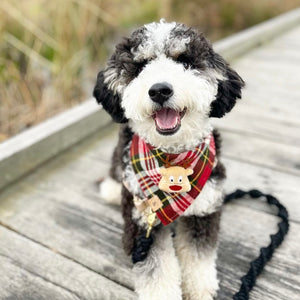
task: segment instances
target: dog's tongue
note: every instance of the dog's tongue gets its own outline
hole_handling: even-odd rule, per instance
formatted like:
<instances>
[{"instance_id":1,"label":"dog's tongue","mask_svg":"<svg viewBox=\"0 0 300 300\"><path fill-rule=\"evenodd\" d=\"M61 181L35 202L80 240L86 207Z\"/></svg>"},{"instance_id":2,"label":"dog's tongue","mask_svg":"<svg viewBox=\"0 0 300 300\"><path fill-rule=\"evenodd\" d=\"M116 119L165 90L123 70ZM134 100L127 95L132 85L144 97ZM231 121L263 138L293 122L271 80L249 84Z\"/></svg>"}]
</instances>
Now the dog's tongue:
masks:
<instances>
[{"instance_id":1,"label":"dog's tongue","mask_svg":"<svg viewBox=\"0 0 300 300\"><path fill-rule=\"evenodd\" d=\"M180 120L180 114L178 111L168 108L163 108L160 110L155 112L155 120L160 129L170 129L176 127L176 126Z\"/></svg>"}]
</instances>

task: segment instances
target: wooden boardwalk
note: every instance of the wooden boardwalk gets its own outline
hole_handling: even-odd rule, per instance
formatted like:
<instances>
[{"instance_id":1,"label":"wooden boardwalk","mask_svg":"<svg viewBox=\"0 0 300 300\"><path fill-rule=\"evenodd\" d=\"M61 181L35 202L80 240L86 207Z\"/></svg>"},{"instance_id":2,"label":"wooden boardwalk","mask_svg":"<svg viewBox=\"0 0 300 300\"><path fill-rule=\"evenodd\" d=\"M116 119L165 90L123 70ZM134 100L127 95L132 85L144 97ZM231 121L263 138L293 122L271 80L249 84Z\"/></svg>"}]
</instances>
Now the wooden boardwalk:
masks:
<instances>
[{"instance_id":1,"label":"wooden boardwalk","mask_svg":"<svg viewBox=\"0 0 300 300\"><path fill-rule=\"evenodd\" d=\"M0 300L62 300L66 299L105 300L126 300L135 299L130 259L124 255L121 246L122 220L119 207L106 205L98 196L94 181L107 173L111 154L116 140L117 126L111 124L103 130L46 163L27 176L5 189L0 195ZM216 120L215 126L219 128L223 137L223 160L227 168L226 192L239 188L246 189L255 187L278 197L289 209L291 225L287 238L259 278L250 299L284 299L295 300L300 299L300 108L300 25L267 44L249 52L232 63L247 83L243 98L231 114L221 120ZM221 288L218 299L230 299L239 286L241 277L247 270L249 261L258 255L259 248L269 243L269 234L275 232L278 219L270 208L258 201L245 200L226 205L222 218L219 255L217 264Z\"/></svg>"}]
</instances>

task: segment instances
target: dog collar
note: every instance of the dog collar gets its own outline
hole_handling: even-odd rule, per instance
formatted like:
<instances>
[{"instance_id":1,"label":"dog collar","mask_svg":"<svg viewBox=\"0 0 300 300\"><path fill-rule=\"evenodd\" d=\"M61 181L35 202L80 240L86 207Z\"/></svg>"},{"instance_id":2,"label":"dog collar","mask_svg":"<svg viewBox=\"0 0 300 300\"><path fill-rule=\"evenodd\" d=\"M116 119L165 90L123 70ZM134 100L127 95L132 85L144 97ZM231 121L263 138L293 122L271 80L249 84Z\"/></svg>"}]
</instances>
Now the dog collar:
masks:
<instances>
[{"instance_id":1,"label":"dog collar","mask_svg":"<svg viewBox=\"0 0 300 300\"><path fill-rule=\"evenodd\" d=\"M201 192L210 175L214 165L215 155L215 143L212 133L197 147L193 150L177 154L164 153L159 148L154 148L143 140L138 135L134 135L131 143L130 150L131 163L141 189L146 197L143 200L152 210L164 225L171 223L187 209Z\"/></svg>"}]
</instances>

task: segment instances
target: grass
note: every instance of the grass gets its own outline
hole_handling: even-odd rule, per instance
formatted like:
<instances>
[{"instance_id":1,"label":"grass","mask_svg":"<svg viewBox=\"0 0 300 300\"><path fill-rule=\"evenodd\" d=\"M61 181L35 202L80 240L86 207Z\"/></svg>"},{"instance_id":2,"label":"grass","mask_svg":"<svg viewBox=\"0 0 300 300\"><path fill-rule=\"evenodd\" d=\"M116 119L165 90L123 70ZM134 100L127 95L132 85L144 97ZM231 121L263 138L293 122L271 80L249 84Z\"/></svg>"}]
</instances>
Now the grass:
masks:
<instances>
[{"instance_id":1,"label":"grass","mask_svg":"<svg viewBox=\"0 0 300 300\"><path fill-rule=\"evenodd\" d=\"M123 0L66 0L62 1L54 0L50 1L42 0L0 0L0 142L13 135L67 108L75 105L90 96L97 71L107 58L115 41L120 37L136 26L165 17L169 21L176 20L201 29L210 39L215 40L245 28L298 6L297 0L251 0L247 1L229 0L133 0L129 1Z\"/></svg>"}]
</instances>

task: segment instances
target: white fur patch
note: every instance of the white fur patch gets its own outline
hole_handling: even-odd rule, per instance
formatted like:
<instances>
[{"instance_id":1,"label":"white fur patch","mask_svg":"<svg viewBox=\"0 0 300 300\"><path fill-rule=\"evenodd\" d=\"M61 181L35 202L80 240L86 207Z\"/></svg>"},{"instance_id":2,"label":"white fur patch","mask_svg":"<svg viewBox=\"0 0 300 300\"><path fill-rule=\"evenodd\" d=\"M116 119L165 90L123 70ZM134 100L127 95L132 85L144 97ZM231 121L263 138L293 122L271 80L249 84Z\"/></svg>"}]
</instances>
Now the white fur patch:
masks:
<instances>
[{"instance_id":1,"label":"white fur patch","mask_svg":"<svg viewBox=\"0 0 300 300\"><path fill-rule=\"evenodd\" d=\"M185 211L182 216L191 216L193 215L198 216L202 216L210 214L216 211L222 205L223 201L223 181L217 181L213 179L209 179L204 186L202 191L189 207Z\"/></svg>"},{"instance_id":2,"label":"white fur patch","mask_svg":"<svg viewBox=\"0 0 300 300\"><path fill-rule=\"evenodd\" d=\"M110 68L106 70L104 74L105 78L105 82L110 90L114 91L115 95L117 93L122 94L123 90L125 86L123 82L122 81L123 77L119 78L118 74L114 68Z\"/></svg>"},{"instance_id":3,"label":"white fur patch","mask_svg":"<svg viewBox=\"0 0 300 300\"><path fill-rule=\"evenodd\" d=\"M163 20L158 23L154 22L143 26L146 28L144 40L137 48L133 53L135 61L140 61L144 59L150 59L154 57L159 55L164 52L166 43L170 34L171 30L175 28L176 24L175 22L167 23Z\"/></svg>"},{"instance_id":4,"label":"white fur patch","mask_svg":"<svg viewBox=\"0 0 300 300\"><path fill-rule=\"evenodd\" d=\"M108 177L104 179L104 181L99 184L99 194L100 198L101 198L107 202L113 204L120 204L121 202L121 192L122 186L121 184L110 177Z\"/></svg>"},{"instance_id":5,"label":"white fur patch","mask_svg":"<svg viewBox=\"0 0 300 300\"><path fill-rule=\"evenodd\" d=\"M184 69L183 65L175 62L171 59L162 54L156 59L148 63L138 77L131 81L124 91L121 105L124 109L126 118L130 119L129 124L135 133L154 146L165 149L179 148L188 147L193 148L206 136L211 132L212 128L209 119L210 104L214 100L217 93L217 80L207 73L201 73L198 71L190 69ZM187 107L187 111L181 122L181 127L175 134L168 136L164 136L158 133L152 116L155 110L158 109L157 104L150 99L148 92L151 86L161 82L167 82L173 86L174 94L167 102L166 106L182 112Z\"/></svg>"},{"instance_id":6,"label":"white fur patch","mask_svg":"<svg viewBox=\"0 0 300 300\"><path fill-rule=\"evenodd\" d=\"M216 249L211 250L203 249L202 251L195 246L186 241L184 232L177 233L175 240L176 254L178 255L180 263L182 278L182 292L186 299L193 300L213 300L213 298L216 294L218 289L218 283L216 267L216 263L217 253Z\"/></svg>"},{"instance_id":7,"label":"white fur patch","mask_svg":"<svg viewBox=\"0 0 300 300\"><path fill-rule=\"evenodd\" d=\"M133 268L135 275L135 289L138 294L140 300L182 300L180 284L181 284L180 268L175 252L171 235L169 228L165 227L164 226L158 234L145 261L136 263Z\"/></svg>"}]
</instances>

